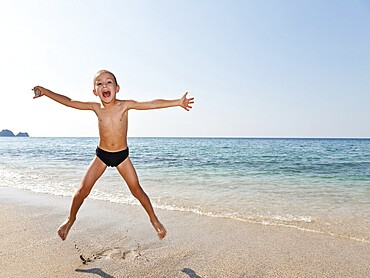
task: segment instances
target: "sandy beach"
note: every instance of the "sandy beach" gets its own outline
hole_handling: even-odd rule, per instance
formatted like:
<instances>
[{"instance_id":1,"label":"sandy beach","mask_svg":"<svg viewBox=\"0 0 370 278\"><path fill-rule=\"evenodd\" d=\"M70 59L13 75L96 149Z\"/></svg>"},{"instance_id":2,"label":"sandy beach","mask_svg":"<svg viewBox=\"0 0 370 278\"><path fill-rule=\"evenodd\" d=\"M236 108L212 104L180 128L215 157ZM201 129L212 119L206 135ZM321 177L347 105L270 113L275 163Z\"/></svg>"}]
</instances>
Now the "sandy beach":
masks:
<instances>
[{"instance_id":1,"label":"sandy beach","mask_svg":"<svg viewBox=\"0 0 370 278\"><path fill-rule=\"evenodd\" d=\"M28 192L12 188L0 187L0 215L1 219L0 234L0 277L192 277L367 277L370 272L370 244L323 234L317 234L286 227L261 225L221 218L215 218L183 212L158 210L158 214L168 230L168 235L162 242L158 239L142 208L138 206L131 206L87 199L80 212L78 219L65 242L61 241L56 232L59 225L66 217L70 203L70 198Z\"/></svg>"}]
</instances>

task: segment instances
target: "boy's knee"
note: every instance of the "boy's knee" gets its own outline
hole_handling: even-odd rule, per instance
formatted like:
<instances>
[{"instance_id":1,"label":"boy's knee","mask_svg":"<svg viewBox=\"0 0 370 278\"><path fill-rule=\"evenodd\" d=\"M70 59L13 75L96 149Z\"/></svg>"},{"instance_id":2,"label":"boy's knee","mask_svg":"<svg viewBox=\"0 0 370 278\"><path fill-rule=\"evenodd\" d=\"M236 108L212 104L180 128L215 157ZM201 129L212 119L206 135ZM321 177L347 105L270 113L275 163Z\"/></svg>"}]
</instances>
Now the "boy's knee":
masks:
<instances>
[{"instance_id":1,"label":"boy's knee","mask_svg":"<svg viewBox=\"0 0 370 278\"><path fill-rule=\"evenodd\" d=\"M136 187L132 189L131 190L132 195L136 198L139 199L143 196L145 195L145 193L141 187L139 186L137 187Z\"/></svg>"},{"instance_id":2,"label":"boy's knee","mask_svg":"<svg viewBox=\"0 0 370 278\"><path fill-rule=\"evenodd\" d=\"M81 188L77 190L75 194L76 197L77 195L77 197L85 199L89 194L90 192L91 191L83 188Z\"/></svg>"}]
</instances>

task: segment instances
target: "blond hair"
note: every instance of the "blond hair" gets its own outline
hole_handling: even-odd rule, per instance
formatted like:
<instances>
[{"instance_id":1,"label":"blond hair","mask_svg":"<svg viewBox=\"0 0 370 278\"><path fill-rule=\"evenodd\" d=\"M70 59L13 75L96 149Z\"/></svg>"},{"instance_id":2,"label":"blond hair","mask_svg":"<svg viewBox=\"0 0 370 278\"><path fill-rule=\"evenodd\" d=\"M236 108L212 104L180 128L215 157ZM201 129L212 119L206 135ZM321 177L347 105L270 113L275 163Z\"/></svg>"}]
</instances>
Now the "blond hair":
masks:
<instances>
[{"instance_id":1,"label":"blond hair","mask_svg":"<svg viewBox=\"0 0 370 278\"><path fill-rule=\"evenodd\" d=\"M115 84L118 85L117 80L114 74L111 72L107 70L99 70L95 75L93 81L94 87L95 85L96 78L102 74L107 73L111 74L113 77Z\"/></svg>"}]
</instances>

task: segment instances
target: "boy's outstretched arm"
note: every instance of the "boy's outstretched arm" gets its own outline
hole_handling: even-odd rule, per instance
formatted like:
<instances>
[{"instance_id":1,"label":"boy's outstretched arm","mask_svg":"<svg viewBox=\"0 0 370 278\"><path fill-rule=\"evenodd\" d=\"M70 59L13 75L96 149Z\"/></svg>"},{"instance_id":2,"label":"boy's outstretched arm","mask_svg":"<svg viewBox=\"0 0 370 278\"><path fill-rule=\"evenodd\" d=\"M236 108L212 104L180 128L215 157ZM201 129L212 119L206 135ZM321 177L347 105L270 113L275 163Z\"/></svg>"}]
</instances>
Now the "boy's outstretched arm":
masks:
<instances>
[{"instance_id":1,"label":"boy's outstretched arm","mask_svg":"<svg viewBox=\"0 0 370 278\"><path fill-rule=\"evenodd\" d=\"M40 91L40 95L34 96L34 99L40 97L44 95L55 101L64 105L70 107L81 110L94 110L94 105L97 105L97 103L89 102L83 102L71 100L69 97L59 94L55 93L48 89L44 88L40 86L35 86L33 89L34 91L38 89Z\"/></svg>"},{"instance_id":2,"label":"boy's outstretched arm","mask_svg":"<svg viewBox=\"0 0 370 278\"><path fill-rule=\"evenodd\" d=\"M193 107L190 105L194 103L194 98L187 98L188 91L180 99L170 100L158 99L150 101L141 102L132 100L127 100L128 108L129 109L143 110L156 109L165 108L179 106L183 108L188 111Z\"/></svg>"}]
</instances>

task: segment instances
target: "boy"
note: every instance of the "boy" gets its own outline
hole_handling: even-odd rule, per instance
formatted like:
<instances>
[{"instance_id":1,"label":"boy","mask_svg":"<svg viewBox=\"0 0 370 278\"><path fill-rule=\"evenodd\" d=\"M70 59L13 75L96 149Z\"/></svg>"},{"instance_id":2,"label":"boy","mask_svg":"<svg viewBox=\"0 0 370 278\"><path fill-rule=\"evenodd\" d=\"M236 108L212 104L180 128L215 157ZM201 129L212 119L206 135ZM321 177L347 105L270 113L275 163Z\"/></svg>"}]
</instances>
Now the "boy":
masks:
<instances>
[{"instance_id":1,"label":"boy","mask_svg":"<svg viewBox=\"0 0 370 278\"><path fill-rule=\"evenodd\" d=\"M64 242L69 231L76 219L76 215L84 200L89 194L96 181L100 178L108 166L116 168L127 184L131 192L140 202L148 214L150 220L160 239L163 239L166 235L166 229L160 222L155 214L150 200L139 184L138 177L129 157L129 150L127 144L128 112L131 109L144 110L180 106L188 111L193 107L189 105L194 103L194 98L187 98L187 92L183 95L181 99L173 100L163 100L159 99L145 102L140 102L132 100L119 100L115 98L120 89L115 76L110 72L106 70L102 70L97 72L94 78L94 86L93 93L100 98L100 103L94 102L85 102L75 101L63 95L58 94L40 86L34 86L35 98L45 95L53 100L69 107L81 110L90 110L94 111L98 119L99 135L99 142L96 151L96 157L93 159L84 176L80 186L74 195L68 218L58 229L58 234Z\"/></svg>"}]
</instances>

